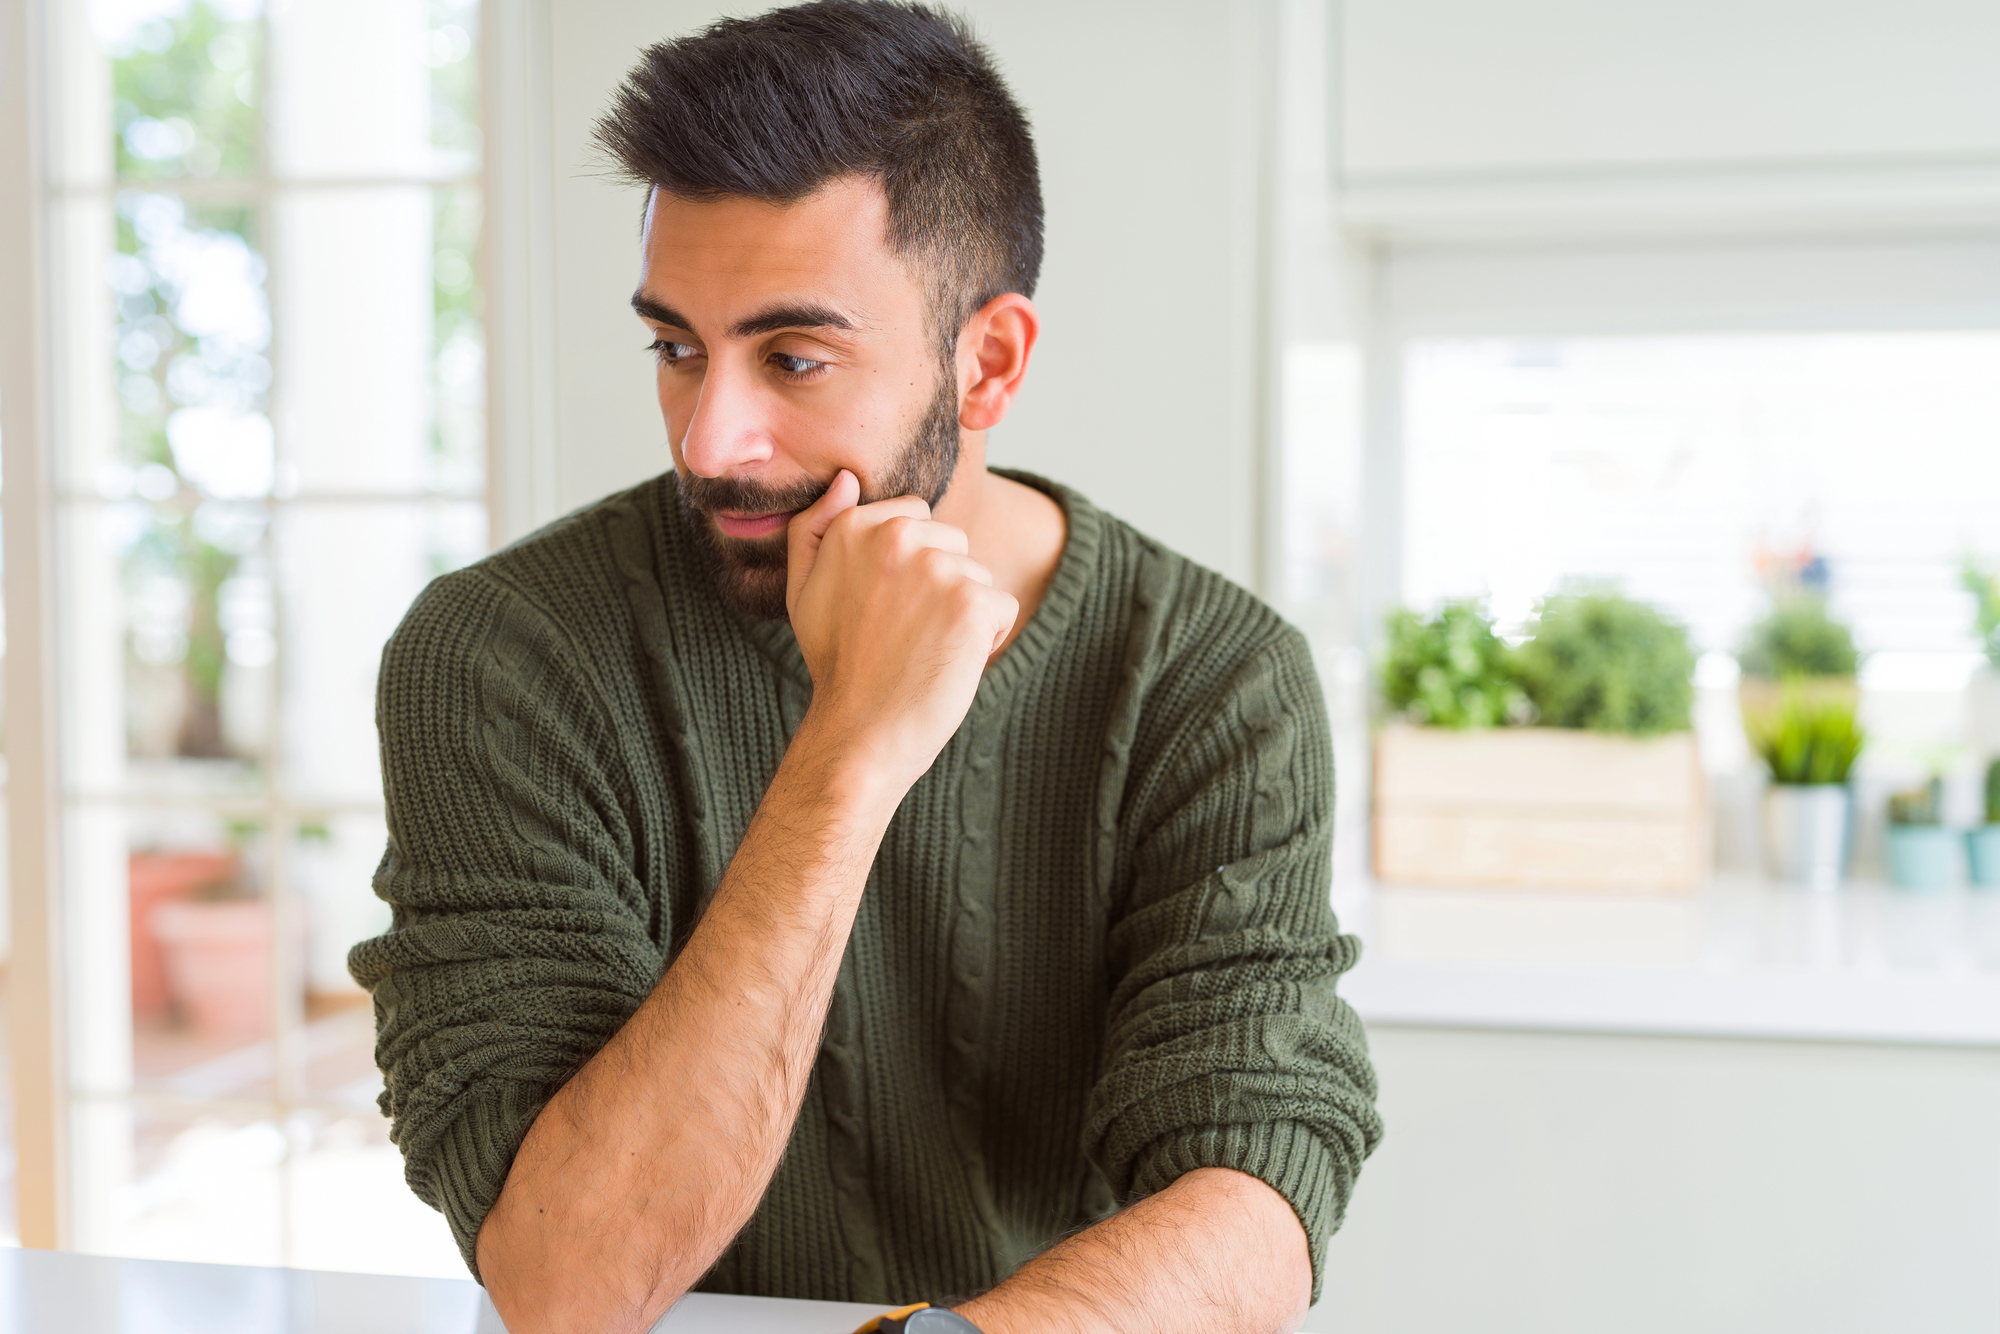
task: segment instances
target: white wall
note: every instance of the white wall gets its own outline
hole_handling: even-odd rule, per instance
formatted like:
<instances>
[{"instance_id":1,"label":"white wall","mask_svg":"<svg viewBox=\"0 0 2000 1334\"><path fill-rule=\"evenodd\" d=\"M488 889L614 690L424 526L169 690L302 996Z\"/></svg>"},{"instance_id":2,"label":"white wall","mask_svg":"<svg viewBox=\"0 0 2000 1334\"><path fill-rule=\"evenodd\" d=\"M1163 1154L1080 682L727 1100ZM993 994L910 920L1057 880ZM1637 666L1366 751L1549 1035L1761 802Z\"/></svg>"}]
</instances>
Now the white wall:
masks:
<instances>
[{"instance_id":1,"label":"white wall","mask_svg":"<svg viewBox=\"0 0 2000 1334\"><path fill-rule=\"evenodd\" d=\"M1045 327L1024 395L991 440L992 461L1052 475L1196 559L1249 583L1257 573L1261 420L1260 119L1268 89L1262 75L1261 8L1251 0L1073 4L1050 0L991 0L962 7L992 46L1036 130L1047 208L1047 258L1038 299ZM639 194L608 180L588 149L589 126L644 44L697 27L717 11L705 3L596 0L562 5L548 29L548 100L552 172L553 484L544 509L559 513L670 466L638 325L626 305L636 277Z\"/></svg>"},{"instance_id":2,"label":"white wall","mask_svg":"<svg viewBox=\"0 0 2000 1334\"><path fill-rule=\"evenodd\" d=\"M1990 1334L2000 1317L2000 1052L1971 1049L1873 1047L1378 1028L1370 1034L1387 1130L1331 1246L1318 1329L1346 1334L1707 1334Z\"/></svg>"},{"instance_id":3,"label":"white wall","mask_svg":"<svg viewBox=\"0 0 2000 1334\"><path fill-rule=\"evenodd\" d=\"M1593 3L1589 0L1342 0L1336 154L1348 220L1377 235L1445 237L1633 232L1679 238L1711 233L1991 229L2000 219L2000 10L1986 0L1691 0L1680 3Z\"/></svg>"},{"instance_id":4,"label":"white wall","mask_svg":"<svg viewBox=\"0 0 2000 1334\"><path fill-rule=\"evenodd\" d=\"M2000 154L2000 8L1986 0L1722 0L1606 4L1598 0L1344 0L1342 157L1350 175L1604 169L1645 165L1756 164Z\"/></svg>"}]
</instances>

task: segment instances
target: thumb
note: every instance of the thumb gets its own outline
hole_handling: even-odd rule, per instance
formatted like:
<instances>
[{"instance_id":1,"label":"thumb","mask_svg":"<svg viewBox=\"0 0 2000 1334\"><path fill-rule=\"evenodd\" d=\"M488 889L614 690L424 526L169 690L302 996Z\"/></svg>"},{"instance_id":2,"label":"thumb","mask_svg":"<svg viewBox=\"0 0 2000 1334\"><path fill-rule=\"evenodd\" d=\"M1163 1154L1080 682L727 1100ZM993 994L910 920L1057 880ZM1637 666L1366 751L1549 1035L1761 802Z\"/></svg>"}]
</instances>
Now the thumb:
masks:
<instances>
[{"instance_id":1,"label":"thumb","mask_svg":"<svg viewBox=\"0 0 2000 1334\"><path fill-rule=\"evenodd\" d=\"M835 518L859 502L859 482L850 471L843 469L838 472L825 493L813 504L793 517L788 526L788 567L787 600L788 610L795 606L799 593L815 565L822 539Z\"/></svg>"}]
</instances>

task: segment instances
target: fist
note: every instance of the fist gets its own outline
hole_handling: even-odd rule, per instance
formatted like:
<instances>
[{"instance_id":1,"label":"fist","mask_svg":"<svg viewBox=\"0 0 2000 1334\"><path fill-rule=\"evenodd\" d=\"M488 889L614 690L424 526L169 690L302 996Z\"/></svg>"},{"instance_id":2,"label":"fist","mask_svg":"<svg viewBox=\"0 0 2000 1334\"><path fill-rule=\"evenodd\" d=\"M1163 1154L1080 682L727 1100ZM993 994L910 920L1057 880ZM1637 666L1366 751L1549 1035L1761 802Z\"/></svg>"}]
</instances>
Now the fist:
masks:
<instances>
[{"instance_id":1,"label":"fist","mask_svg":"<svg viewBox=\"0 0 2000 1334\"><path fill-rule=\"evenodd\" d=\"M933 519L924 500L906 496L861 506L857 479L844 469L819 501L793 518L789 527L787 602L791 623L813 681L814 697L807 723L906 788L926 771L963 721L988 660L1004 644L1020 609L1015 598L993 587L991 572L970 557L964 531Z\"/></svg>"}]
</instances>

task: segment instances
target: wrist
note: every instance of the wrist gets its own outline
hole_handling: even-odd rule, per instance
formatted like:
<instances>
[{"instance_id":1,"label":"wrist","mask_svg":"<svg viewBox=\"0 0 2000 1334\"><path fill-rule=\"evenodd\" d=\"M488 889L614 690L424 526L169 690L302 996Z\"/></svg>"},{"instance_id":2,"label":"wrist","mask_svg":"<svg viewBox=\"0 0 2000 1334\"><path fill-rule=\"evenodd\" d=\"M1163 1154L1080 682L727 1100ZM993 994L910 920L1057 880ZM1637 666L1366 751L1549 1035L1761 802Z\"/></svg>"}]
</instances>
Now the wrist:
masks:
<instances>
[{"instance_id":1,"label":"wrist","mask_svg":"<svg viewBox=\"0 0 2000 1334\"><path fill-rule=\"evenodd\" d=\"M780 772L797 783L836 823L879 833L889 822L915 780L872 747L858 729L842 726L837 719L810 709L787 749Z\"/></svg>"}]
</instances>

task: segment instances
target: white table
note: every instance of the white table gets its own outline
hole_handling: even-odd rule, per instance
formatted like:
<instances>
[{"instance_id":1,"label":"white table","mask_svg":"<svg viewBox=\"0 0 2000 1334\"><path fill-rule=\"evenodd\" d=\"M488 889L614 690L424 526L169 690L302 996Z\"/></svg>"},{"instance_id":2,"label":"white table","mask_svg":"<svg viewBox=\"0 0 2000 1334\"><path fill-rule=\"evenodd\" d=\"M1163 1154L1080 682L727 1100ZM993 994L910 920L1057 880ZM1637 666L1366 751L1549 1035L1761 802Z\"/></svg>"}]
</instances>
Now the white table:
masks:
<instances>
[{"instance_id":1,"label":"white table","mask_svg":"<svg viewBox=\"0 0 2000 1334\"><path fill-rule=\"evenodd\" d=\"M113 1258L31 1250L0 1249L0 1334L504 1334L504 1328L479 1287L470 1280L428 1279ZM846 1334L882 1308L867 1305L700 1294L690 1294L655 1327L659 1334Z\"/></svg>"},{"instance_id":2,"label":"white table","mask_svg":"<svg viewBox=\"0 0 2000 1334\"><path fill-rule=\"evenodd\" d=\"M506 1334L480 1286L468 1280L417 1278L115 1258L0 1247L0 1334ZM873 1305L692 1293L655 1326L655 1334L846 1334L883 1309ZM1331 1329L1331 1314L1315 1308L1305 1323L1305 1332Z\"/></svg>"}]
</instances>

